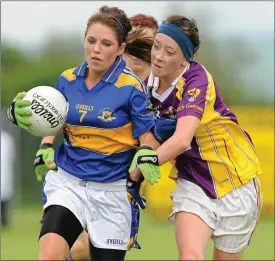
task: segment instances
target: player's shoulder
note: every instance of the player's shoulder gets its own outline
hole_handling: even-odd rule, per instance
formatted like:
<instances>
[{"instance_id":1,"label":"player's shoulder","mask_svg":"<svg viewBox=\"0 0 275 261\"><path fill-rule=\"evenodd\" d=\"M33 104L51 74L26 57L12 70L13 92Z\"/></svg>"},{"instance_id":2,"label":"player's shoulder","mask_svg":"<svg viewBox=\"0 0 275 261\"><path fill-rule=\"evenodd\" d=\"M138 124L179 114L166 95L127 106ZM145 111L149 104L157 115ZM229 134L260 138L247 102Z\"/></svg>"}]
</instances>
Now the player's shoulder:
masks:
<instances>
[{"instance_id":1,"label":"player's shoulder","mask_svg":"<svg viewBox=\"0 0 275 261\"><path fill-rule=\"evenodd\" d=\"M76 74L74 74L74 70L75 71L77 67L73 67L73 68L68 69L62 72L60 76L65 78L66 80L70 82L71 81L75 80L76 78Z\"/></svg>"},{"instance_id":2,"label":"player's shoulder","mask_svg":"<svg viewBox=\"0 0 275 261\"><path fill-rule=\"evenodd\" d=\"M187 82L192 82L194 85L194 81L196 81L196 84L203 84L201 85L207 84L213 80L212 76L206 68L200 63L199 62L191 61L190 63L190 67L182 76L185 80Z\"/></svg>"},{"instance_id":3,"label":"player's shoulder","mask_svg":"<svg viewBox=\"0 0 275 261\"><path fill-rule=\"evenodd\" d=\"M146 90L144 85L140 79L136 76L130 68L126 67L125 67L118 77L117 82L116 80L115 86L118 88L124 87L126 86L138 89L138 90L146 93Z\"/></svg>"}]
</instances>

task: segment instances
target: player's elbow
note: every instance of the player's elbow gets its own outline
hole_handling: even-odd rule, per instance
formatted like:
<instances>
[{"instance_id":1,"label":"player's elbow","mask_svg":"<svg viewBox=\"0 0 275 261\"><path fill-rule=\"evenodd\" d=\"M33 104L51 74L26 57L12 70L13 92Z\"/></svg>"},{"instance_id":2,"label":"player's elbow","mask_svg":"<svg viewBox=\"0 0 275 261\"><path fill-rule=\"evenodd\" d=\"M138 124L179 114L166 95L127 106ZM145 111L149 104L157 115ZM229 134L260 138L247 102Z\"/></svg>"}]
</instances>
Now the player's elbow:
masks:
<instances>
[{"instance_id":1,"label":"player's elbow","mask_svg":"<svg viewBox=\"0 0 275 261\"><path fill-rule=\"evenodd\" d=\"M179 152L183 153L186 149L190 147L191 143L192 142L188 139L180 135L174 135L173 137L175 146L177 147Z\"/></svg>"},{"instance_id":2,"label":"player's elbow","mask_svg":"<svg viewBox=\"0 0 275 261\"><path fill-rule=\"evenodd\" d=\"M180 149L182 153L187 150L190 146L191 145L190 142L184 141L183 140L180 144Z\"/></svg>"}]
</instances>

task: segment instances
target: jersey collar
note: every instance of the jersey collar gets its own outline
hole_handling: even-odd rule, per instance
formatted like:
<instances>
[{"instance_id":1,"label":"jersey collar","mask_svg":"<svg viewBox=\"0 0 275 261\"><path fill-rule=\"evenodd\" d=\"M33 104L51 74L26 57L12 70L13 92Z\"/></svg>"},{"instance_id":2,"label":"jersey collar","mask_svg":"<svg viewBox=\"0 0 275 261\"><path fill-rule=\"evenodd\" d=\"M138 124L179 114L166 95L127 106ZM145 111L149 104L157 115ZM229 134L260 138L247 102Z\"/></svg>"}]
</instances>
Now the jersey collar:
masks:
<instances>
[{"instance_id":1,"label":"jersey collar","mask_svg":"<svg viewBox=\"0 0 275 261\"><path fill-rule=\"evenodd\" d=\"M105 82L111 83L115 83L119 75L123 70L125 68L126 64L122 56L118 56L113 64L103 76L101 80ZM84 61L83 63L76 67L72 74L74 74L81 77L84 77L88 66L87 61Z\"/></svg>"}]
</instances>

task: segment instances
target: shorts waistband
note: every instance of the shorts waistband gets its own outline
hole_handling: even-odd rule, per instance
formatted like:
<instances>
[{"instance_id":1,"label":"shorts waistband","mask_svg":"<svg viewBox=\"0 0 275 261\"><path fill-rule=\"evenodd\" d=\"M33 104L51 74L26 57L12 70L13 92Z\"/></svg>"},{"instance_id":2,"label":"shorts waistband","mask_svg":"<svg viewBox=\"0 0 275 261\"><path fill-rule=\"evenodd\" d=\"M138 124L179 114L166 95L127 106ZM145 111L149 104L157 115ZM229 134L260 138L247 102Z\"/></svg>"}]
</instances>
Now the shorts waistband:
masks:
<instances>
[{"instance_id":1,"label":"shorts waistband","mask_svg":"<svg viewBox=\"0 0 275 261\"><path fill-rule=\"evenodd\" d=\"M77 177L72 175L64 170L60 168L58 168L58 172L57 173L61 175L66 178L66 179L83 187L95 189L99 190L114 191L125 191L126 193L126 179L121 179L117 181L104 183L91 181L83 180Z\"/></svg>"}]
</instances>

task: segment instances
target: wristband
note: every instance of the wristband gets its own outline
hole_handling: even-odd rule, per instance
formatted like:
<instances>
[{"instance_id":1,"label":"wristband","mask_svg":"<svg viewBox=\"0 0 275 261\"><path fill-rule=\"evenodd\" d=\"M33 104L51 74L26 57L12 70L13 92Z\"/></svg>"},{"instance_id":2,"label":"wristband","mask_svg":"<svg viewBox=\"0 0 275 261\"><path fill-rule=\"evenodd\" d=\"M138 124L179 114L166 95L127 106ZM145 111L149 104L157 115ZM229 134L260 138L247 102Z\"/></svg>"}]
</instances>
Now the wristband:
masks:
<instances>
[{"instance_id":1,"label":"wristband","mask_svg":"<svg viewBox=\"0 0 275 261\"><path fill-rule=\"evenodd\" d=\"M42 143L44 144L40 144L39 149L45 149L51 147L52 148L53 147L51 143Z\"/></svg>"}]
</instances>

